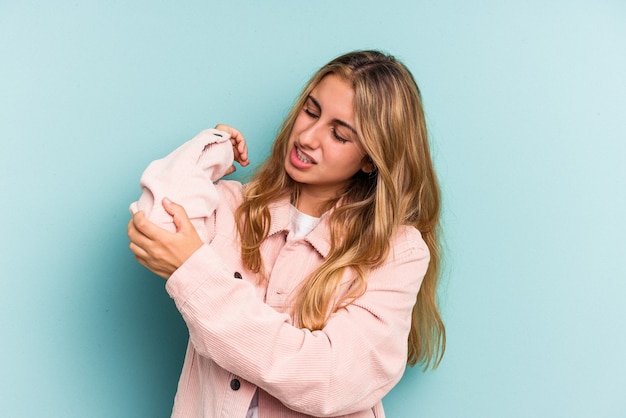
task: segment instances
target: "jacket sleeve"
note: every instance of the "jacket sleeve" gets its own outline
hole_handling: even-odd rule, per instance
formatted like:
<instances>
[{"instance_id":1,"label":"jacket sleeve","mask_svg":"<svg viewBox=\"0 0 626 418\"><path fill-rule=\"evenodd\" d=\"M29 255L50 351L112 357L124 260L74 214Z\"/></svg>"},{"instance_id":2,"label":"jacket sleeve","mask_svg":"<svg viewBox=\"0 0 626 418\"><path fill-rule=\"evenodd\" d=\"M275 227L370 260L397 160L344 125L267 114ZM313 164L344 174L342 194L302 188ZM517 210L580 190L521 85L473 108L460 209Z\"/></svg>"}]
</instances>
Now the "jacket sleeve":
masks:
<instances>
[{"instance_id":1,"label":"jacket sleeve","mask_svg":"<svg viewBox=\"0 0 626 418\"><path fill-rule=\"evenodd\" d=\"M131 204L130 210L133 214L139 210L143 210L148 218L161 227L174 232L175 228L172 217L165 211L162 205L162 198L167 197L173 201L182 205L201 236L205 235L204 224L218 205L218 195L213 183L223 176L226 171L233 163L233 152L229 134L215 129L208 129L201 132L192 139L186 142L164 158L151 162L142 175L140 181L142 193L139 199Z\"/></svg>"},{"instance_id":2,"label":"jacket sleeve","mask_svg":"<svg viewBox=\"0 0 626 418\"><path fill-rule=\"evenodd\" d=\"M369 274L367 292L353 303L332 315L324 329L314 332L292 326L288 314L278 312L258 299L253 286L246 281L233 279L233 269L225 264L210 245L205 245L173 274L166 286L188 326L192 343L200 355L210 358L223 368L257 385L295 411L320 417L343 415L370 408L382 399L400 379L405 369L412 309L429 261L429 250L416 229L406 228L396 236L387 261Z\"/></svg>"}]
</instances>

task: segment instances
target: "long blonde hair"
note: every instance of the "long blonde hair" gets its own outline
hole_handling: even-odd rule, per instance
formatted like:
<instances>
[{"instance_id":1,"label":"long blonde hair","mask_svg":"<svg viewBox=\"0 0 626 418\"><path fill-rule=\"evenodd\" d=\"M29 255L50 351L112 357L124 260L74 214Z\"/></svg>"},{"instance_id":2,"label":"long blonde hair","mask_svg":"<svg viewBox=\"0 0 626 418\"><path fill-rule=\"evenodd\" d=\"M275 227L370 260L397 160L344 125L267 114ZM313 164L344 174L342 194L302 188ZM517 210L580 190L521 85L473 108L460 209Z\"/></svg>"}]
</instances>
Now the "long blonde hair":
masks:
<instances>
[{"instance_id":1,"label":"long blonde hair","mask_svg":"<svg viewBox=\"0 0 626 418\"><path fill-rule=\"evenodd\" d=\"M423 364L425 369L440 363L445 347L445 329L437 307L437 289L440 258L438 235L440 204L440 192L431 159L420 92L409 70L394 57L375 51L356 51L336 58L320 69L307 84L283 123L269 157L246 186L244 200L237 211L239 232L242 244L242 258L246 266L256 272L264 272L260 246L267 237L271 220L268 205L288 195L295 201L299 186L285 173L284 164L289 137L297 115L314 87L328 74L339 76L353 87L355 94L355 128L362 146L376 169L371 173L357 172L340 196L327 203L328 209L335 208L330 213L331 248L328 256L317 270L312 273L299 290L293 310L294 321L301 327L316 331L324 327L330 313L348 305L366 291L368 272L385 261L389 251L391 238L400 225L411 225L419 230L430 251L430 262L414 306L407 361L409 365ZM337 301L337 293L345 269L350 269L357 274L348 294Z\"/></svg>"}]
</instances>

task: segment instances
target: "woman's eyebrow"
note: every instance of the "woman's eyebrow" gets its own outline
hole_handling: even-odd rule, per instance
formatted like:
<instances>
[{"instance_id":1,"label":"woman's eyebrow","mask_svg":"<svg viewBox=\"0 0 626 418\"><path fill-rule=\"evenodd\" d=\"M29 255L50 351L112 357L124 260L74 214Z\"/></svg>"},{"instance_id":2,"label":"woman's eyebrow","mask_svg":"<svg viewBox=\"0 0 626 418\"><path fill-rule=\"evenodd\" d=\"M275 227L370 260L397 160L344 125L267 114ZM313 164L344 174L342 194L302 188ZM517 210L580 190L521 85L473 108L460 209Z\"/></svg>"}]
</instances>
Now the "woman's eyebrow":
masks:
<instances>
[{"instance_id":1,"label":"woman's eyebrow","mask_svg":"<svg viewBox=\"0 0 626 418\"><path fill-rule=\"evenodd\" d=\"M339 119L333 119L332 122L337 124L338 125L345 127L350 130L356 135L357 133L356 131L351 125L344 121ZM307 99L311 101L314 106L320 111L321 111L322 107L316 99L310 95L308 95Z\"/></svg>"},{"instance_id":2,"label":"woman's eyebrow","mask_svg":"<svg viewBox=\"0 0 626 418\"><path fill-rule=\"evenodd\" d=\"M307 99L311 101L315 107L319 110L321 110L321 107L319 103L315 98L308 94Z\"/></svg>"},{"instance_id":3,"label":"woman's eyebrow","mask_svg":"<svg viewBox=\"0 0 626 418\"><path fill-rule=\"evenodd\" d=\"M333 122L344 127L345 127L351 131L356 135L358 136L356 131L351 125L344 121L337 119L333 119Z\"/></svg>"}]
</instances>

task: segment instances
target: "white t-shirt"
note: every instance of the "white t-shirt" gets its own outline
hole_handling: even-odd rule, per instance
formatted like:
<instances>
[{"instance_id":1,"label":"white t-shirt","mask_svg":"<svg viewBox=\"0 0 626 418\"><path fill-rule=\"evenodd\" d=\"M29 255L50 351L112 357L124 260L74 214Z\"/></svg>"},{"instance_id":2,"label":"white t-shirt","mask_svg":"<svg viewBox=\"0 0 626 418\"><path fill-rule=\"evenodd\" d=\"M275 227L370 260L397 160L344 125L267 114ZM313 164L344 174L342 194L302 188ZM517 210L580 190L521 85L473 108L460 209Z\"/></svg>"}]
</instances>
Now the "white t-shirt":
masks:
<instances>
[{"instance_id":1,"label":"white t-shirt","mask_svg":"<svg viewBox=\"0 0 626 418\"><path fill-rule=\"evenodd\" d=\"M289 240L297 239L305 237L309 233L318 225L321 220L321 217L319 218L300 212L295 206L291 205L290 208L290 231L287 237L288 241Z\"/></svg>"}]
</instances>

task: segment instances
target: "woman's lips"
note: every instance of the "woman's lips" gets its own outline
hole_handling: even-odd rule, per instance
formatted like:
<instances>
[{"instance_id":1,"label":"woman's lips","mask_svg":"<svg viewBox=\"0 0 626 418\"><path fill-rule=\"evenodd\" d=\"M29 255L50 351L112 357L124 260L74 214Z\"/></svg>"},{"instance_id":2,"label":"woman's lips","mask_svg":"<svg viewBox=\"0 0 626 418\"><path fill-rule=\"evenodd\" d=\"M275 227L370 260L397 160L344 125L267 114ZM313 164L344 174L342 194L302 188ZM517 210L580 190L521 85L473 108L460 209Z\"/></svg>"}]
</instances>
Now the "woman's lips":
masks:
<instances>
[{"instance_id":1,"label":"woman's lips","mask_svg":"<svg viewBox=\"0 0 626 418\"><path fill-rule=\"evenodd\" d=\"M307 154L302 151L296 146L294 146L290 154L290 160L293 165L298 168L308 168L316 164L315 160Z\"/></svg>"}]
</instances>

